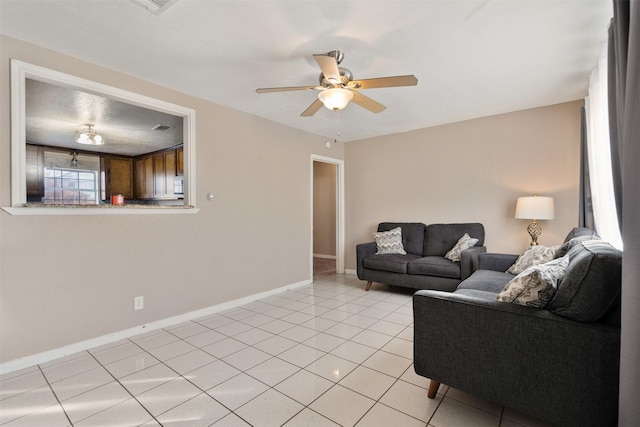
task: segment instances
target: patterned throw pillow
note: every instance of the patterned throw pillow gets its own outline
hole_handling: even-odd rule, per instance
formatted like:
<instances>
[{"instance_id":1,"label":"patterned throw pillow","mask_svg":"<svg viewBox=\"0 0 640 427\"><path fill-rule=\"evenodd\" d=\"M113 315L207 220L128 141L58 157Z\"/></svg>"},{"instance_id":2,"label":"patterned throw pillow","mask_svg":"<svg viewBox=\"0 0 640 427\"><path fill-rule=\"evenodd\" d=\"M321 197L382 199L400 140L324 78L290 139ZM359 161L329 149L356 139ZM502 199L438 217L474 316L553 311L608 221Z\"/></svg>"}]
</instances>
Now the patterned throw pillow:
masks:
<instances>
[{"instance_id":1,"label":"patterned throw pillow","mask_svg":"<svg viewBox=\"0 0 640 427\"><path fill-rule=\"evenodd\" d=\"M516 275L521 273L525 270L530 267L550 261L555 258L555 253L559 246L548 247L540 245L531 246L525 250L523 254L519 256L515 263L505 272Z\"/></svg>"},{"instance_id":2,"label":"patterned throw pillow","mask_svg":"<svg viewBox=\"0 0 640 427\"><path fill-rule=\"evenodd\" d=\"M553 260L543 264L539 264L531 267L519 274L507 284L503 290L496 296L498 301L540 308L544 308L550 302L556 291L558 283L564 275L569 263L569 257L565 256Z\"/></svg>"},{"instance_id":3,"label":"patterned throw pillow","mask_svg":"<svg viewBox=\"0 0 640 427\"><path fill-rule=\"evenodd\" d=\"M456 262L461 260L461 252L465 250L474 246L480 239L472 238L466 232L458 241L450 251L448 251L444 257L450 260Z\"/></svg>"},{"instance_id":4,"label":"patterned throw pillow","mask_svg":"<svg viewBox=\"0 0 640 427\"><path fill-rule=\"evenodd\" d=\"M375 234L375 239L377 246L377 250L376 254L406 254L402 242L401 228L398 227L391 230L384 232L379 232Z\"/></svg>"}]
</instances>

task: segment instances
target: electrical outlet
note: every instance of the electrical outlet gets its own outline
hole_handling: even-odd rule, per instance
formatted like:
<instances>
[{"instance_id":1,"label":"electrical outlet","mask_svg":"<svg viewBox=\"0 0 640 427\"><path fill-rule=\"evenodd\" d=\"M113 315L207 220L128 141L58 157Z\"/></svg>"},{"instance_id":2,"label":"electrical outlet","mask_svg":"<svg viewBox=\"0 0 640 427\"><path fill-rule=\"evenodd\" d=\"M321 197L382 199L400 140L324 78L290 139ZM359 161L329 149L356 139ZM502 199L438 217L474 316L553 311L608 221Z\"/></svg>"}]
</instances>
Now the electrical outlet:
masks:
<instances>
[{"instance_id":1,"label":"electrical outlet","mask_svg":"<svg viewBox=\"0 0 640 427\"><path fill-rule=\"evenodd\" d=\"M134 297L134 310L140 310L144 308L144 297L142 296L136 296L138 297Z\"/></svg>"}]
</instances>

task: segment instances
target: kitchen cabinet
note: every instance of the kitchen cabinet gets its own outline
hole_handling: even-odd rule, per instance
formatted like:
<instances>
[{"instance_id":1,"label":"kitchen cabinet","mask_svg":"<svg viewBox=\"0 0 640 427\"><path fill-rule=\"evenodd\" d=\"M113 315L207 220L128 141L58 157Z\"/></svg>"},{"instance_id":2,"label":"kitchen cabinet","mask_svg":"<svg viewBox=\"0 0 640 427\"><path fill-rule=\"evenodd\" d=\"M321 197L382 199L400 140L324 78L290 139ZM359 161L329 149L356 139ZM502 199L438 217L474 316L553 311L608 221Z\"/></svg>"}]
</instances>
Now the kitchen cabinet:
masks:
<instances>
[{"instance_id":1,"label":"kitchen cabinet","mask_svg":"<svg viewBox=\"0 0 640 427\"><path fill-rule=\"evenodd\" d=\"M135 174L134 172L134 183L135 197L138 199L152 199L154 196L154 186L153 163L153 159L152 155L134 159Z\"/></svg>"},{"instance_id":2,"label":"kitchen cabinet","mask_svg":"<svg viewBox=\"0 0 640 427\"><path fill-rule=\"evenodd\" d=\"M176 150L170 150L164 152L153 154L154 174L154 199L175 199L174 190L174 181L176 174Z\"/></svg>"},{"instance_id":3,"label":"kitchen cabinet","mask_svg":"<svg viewBox=\"0 0 640 427\"><path fill-rule=\"evenodd\" d=\"M107 199L112 195L120 194L124 196L125 199L134 197L133 186L133 163L132 159L127 157L105 156L104 158L106 182L105 181Z\"/></svg>"},{"instance_id":4,"label":"kitchen cabinet","mask_svg":"<svg viewBox=\"0 0 640 427\"><path fill-rule=\"evenodd\" d=\"M163 198L166 194L165 164L165 158L164 153L158 153L153 156L153 171L154 193L153 191L154 198Z\"/></svg>"},{"instance_id":5,"label":"kitchen cabinet","mask_svg":"<svg viewBox=\"0 0 640 427\"><path fill-rule=\"evenodd\" d=\"M165 192L164 197L172 198L176 198L174 192L174 183L176 175L177 165L177 155L176 150L172 150L164 152L164 164L165 168L164 170Z\"/></svg>"},{"instance_id":6,"label":"kitchen cabinet","mask_svg":"<svg viewBox=\"0 0 640 427\"><path fill-rule=\"evenodd\" d=\"M137 198L142 199L175 199L179 198L174 194L174 183L176 175L177 165L177 154L175 149L156 153L135 159L135 193Z\"/></svg>"},{"instance_id":7,"label":"kitchen cabinet","mask_svg":"<svg viewBox=\"0 0 640 427\"><path fill-rule=\"evenodd\" d=\"M184 151L183 147L180 147L176 149L176 175L183 175L184 173Z\"/></svg>"},{"instance_id":8,"label":"kitchen cabinet","mask_svg":"<svg viewBox=\"0 0 640 427\"><path fill-rule=\"evenodd\" d=\"M26 144L26 193L28 197L44 197L44 152L42 148L36 145Z\"/></svg>"}]
</instances>

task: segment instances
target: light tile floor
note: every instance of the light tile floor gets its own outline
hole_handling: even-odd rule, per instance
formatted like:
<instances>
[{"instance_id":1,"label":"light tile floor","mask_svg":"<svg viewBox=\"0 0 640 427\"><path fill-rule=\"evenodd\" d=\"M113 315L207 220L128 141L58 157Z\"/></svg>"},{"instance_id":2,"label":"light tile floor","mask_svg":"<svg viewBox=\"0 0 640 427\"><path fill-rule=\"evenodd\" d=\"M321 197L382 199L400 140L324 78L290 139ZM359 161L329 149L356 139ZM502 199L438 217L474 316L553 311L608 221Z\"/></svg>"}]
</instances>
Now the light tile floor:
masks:
<instances>
[{"instance_id":1,"label":"light tile floor","mask_svg":"<svg viewBox=\"0 0 640 427\"><path fill-rule=\"evenodd\" d=\"M412 362L413 321L410 291L377 284L367 293L363 283L351 275L320 274L312 285L266 298L225 312L89 350L0 377L0 424L7 427L108 426L368 426L437 426L543 426L547 424L444 385L435 400L426 398L428 380L415 374Z\"/></svg>"}]
</instances>

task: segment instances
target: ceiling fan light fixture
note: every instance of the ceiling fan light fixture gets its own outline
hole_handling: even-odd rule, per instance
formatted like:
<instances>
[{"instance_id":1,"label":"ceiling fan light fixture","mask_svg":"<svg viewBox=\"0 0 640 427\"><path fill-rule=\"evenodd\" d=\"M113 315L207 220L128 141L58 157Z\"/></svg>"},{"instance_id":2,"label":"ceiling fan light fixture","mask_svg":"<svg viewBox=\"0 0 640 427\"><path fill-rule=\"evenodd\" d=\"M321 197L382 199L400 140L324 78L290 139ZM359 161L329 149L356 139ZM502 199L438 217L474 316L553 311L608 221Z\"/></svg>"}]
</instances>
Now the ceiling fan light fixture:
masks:
<instances>
[{"instance_id":1,"label":"ceiling fan light fixture","mask_svg":"<svg viewBox=\"0 0 640 427\"><path fill-rule=\"evenodd\" d=\"M81 131L76 133L76 142L81 144L90 145L104 145L104 137L100 134L96 133L94 129L92 124L85 124L85 128Z\"/></svg>"},{"instance_id":2,"label":"ceiling fan light fixture","mask_svg":"<svg viewBox=\"0 0 640 427\"><path fill-rule=\"evenodd\" d=\"M326 108L336 111L339 110L344 109L353 98L354 96L353 92L347 89L341 88L331 88L320 92L318 95L318 97L322 102Z\"/></svg>"}]
</instances>

